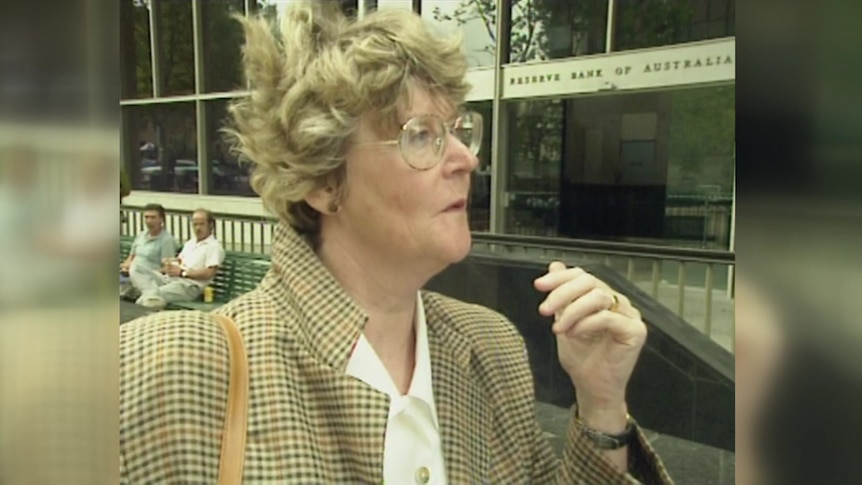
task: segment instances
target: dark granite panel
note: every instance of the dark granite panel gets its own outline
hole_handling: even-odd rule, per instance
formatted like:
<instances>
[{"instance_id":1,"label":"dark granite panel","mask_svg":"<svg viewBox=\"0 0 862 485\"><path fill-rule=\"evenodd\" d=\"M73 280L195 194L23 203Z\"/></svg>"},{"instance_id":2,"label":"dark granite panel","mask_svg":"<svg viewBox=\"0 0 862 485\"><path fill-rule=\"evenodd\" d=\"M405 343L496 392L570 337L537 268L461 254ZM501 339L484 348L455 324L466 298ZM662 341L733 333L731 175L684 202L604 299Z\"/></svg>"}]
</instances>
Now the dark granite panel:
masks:
<instances>
[{"instance_id":1,"label":"dark granite panel","mask_svg":"<svg viewBox=\"0 0 862 485\"><path fill-rule=\"evenodd\" d=\"M725 384L713 381L696 379L693 381L694 387L694 400L693 429L689 439L699 442L707 443L730 450L734 449L735 441L735 394L734 389L728 388Z\"/></svg>"},{"instance_id":2,"label":"dark granite panel","mask_svg":"<svg viewBox=\"0 0 862 485\"><path fill-rule=\"evenodd\" d=\"M690 377L694 377L704 371L704 369L698 369L703 367L698 359L663 332L655 331L651 328L650 329L645 346L650 349L662 358L673 365L678 371Z\"/></svg>"},{"instance_id":3,"label":"dark granite panel","mask_svg":"<svg viewBox=\"0 0 862 485\"><path fill-rule=\"evenodd\" d=\"M667 434L683 438L690 439L694 428L693 421L694 396L691 379L671 362L649 348L644 348L634 371L627 390L630 412L645 427ZM704 442L711 443L710 439Z\"/></svg>"},{"instance_id":4,"label":"dark granite panel","mask_svg":"<svg viewBox=\"0 0 862 485\"><path fill-rule=\"evenodd\" d=\"M700 332L625 278L622 274L606 266L597 264L584 265L586 270L591 272L628 297L634 306L639 309L645 322L650 326L650 330L657 330L672 341L675 353L688 355L691 360L707 366L703 369L712 374L712 378L722 381L733 387L735 362L732 354Z\"/></svg>"},{"instance_id":5,"label":"dark granite panel","mask_svg":"<svg viewBox=\"0 0 862 485\"><path fill-rule=\"evenodd\" d=\"M631 411L643 425L662 433L733 450L733 362L726 351L703 336L643 292L607 267L584 262L581 267L593 272L630 298L641 311L648 326L649 336L642 355L629 384L628 394ZM574 390L567 376L557 361L556 343L549 329L550 320L538 314L537 307L545 296L532 287L533 280L545 272L545 262L475 255L460 263L453 265L429 282L426 288L470 302L478 303L498 311L510 319L524 336L535 381L536 398L540 401L568 408L574 401ZM696 392L695 380L709 384Z\"/></svg>"}]
</instances>

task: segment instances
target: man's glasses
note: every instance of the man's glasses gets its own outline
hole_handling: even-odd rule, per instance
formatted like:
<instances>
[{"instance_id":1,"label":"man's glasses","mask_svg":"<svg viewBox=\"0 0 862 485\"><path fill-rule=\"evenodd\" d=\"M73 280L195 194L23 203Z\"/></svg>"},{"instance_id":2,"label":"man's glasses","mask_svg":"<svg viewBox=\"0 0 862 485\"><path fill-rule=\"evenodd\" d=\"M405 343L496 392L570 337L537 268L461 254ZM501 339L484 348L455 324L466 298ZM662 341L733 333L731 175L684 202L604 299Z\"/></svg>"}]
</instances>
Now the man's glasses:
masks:
<instances>
[{"instance_id":1,"label":"man's glasses","mask_svg":"<svg viewBox=\"0 0 862 485\"><path fill-rule=\"evenodd\" d=\"M476 112L469 111L461 114L453 121L447 125L439 116L430 114L414 116L402 126L397 140L360 143L360 145L398 145L401 154L408 165L417 170L428 170L437 165L442 159L447 146L448 133L452 134L465 145L473 155L478 155L481 144L483 132L482 125L482 115Z\"/></svg>"}]
</instances>

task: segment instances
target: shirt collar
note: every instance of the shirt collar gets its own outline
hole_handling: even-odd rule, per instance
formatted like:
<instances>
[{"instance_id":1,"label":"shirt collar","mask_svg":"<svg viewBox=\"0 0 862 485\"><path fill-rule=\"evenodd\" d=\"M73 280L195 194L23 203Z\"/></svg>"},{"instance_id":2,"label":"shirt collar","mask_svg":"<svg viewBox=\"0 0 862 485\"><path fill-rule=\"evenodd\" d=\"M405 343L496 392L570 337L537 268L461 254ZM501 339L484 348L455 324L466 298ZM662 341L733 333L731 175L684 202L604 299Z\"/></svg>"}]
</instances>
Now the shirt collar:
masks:
<instances>
[{"instance_id":1,"label":"shirt collar","mask_svg":"<svg viewBox=\"0 0 862 485\"><path fill-rule=\"evenodd\" d=\"M142 232L147 240L153 240L161 238L166 234L166 232L165 228L162 228L159 233L155 235L151 235L148 229L146 229Z\"/></svg>"},{"instance_id":2,"label":"shirt collar","mask_svg":"<svg viewBox=\"0 0 862 485\"><path fill-rule=\"evenodd\" d=\"M414 322L416 333L414 368L410 386L406 395L424 402L430 410L435 428L439 426L434 403L431 366L427 330L427 325L421 293L417 293L417 298ZM393 400L401 397L390 375L364 335L360 334L346 367L346 373L361 380L377 390L388 394Z\"/></svg>"},{"instance_id":3,"label":"shirt collar","mask_svg":"<svg viewBox=\"0 0 862 485\"><path fill-rule=\"evenodd\" d=\"M434 403L430 354L428 340L426 316L420 292L417 297L415 321L416 329L415 364L413 376L408 394L423 401L430 407L435 426L439 426L437 420L437 416Z\"/></svg>"}]
</instances>

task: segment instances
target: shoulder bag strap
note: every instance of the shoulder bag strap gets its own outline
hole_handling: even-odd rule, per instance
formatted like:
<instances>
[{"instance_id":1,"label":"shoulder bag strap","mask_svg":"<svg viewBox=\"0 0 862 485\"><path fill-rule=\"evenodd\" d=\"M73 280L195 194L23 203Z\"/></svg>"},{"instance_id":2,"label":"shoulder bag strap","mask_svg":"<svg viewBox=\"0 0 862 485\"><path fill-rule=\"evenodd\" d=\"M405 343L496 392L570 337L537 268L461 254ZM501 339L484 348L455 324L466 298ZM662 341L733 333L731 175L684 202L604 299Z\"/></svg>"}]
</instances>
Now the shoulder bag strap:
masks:
<instances>
[{"instance_id":1,"label":"shoulder bag strap","mask_svg":"<svg viewBox=\"0 0 862 485\"><path fill-rule=\"evenodd\" d=\"M239 485L242 481L246 436L249 390L248 364L241 334L232 319L223 315L213 315L223 330L228 346L230 374L226 411L220 455L218 481L218 485Z\"/></svg>"}]
</instances>

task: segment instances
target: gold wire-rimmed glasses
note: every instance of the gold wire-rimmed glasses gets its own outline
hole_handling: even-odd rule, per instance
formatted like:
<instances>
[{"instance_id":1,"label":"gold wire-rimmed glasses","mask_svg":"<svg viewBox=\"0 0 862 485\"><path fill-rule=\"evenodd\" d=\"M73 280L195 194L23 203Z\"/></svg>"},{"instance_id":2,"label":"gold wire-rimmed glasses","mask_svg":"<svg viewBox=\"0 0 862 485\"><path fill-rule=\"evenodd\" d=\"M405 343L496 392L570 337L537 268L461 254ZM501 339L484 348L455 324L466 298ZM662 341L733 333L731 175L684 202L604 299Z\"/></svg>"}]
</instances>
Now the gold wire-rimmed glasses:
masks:
<instances>
[{"instance_id":1,"label":"gold wire-rimmed glasses","mask_svg":"<svg viewBox=\"0 0 862 485\"><path fill-rule=\"evenodd\" d=\"M464 144L473 155L478 155L483 135L481 114L473 111L467 111L462 113L451 122L447 123L439 116L431 114L425 114L414 116L401 126L399 137L395 140L359 143L359 145L397 145L404 160L411 167L417 170L428 170L434 167L442 160L447 146L448 134L453 134L460 142Z\"/></svg>"}]
</instances>

